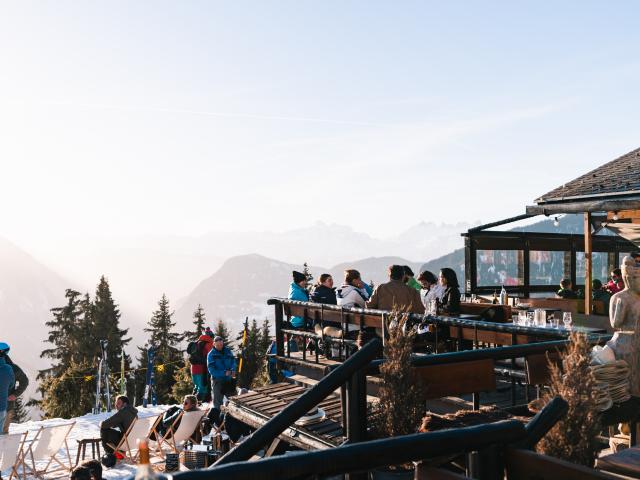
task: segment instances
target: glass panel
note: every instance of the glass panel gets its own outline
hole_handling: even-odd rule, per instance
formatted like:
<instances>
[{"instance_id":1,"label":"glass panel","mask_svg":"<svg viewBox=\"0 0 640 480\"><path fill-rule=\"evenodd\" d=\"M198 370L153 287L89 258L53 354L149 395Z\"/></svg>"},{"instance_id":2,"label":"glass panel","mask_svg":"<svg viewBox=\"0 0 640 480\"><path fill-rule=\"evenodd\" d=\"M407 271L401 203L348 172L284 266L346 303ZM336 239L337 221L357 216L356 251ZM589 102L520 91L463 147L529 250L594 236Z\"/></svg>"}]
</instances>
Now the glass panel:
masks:
<instances>
[{"instance_id":1,"label":"glass panel","mask_svg":"<svg viewBox=\"0 0 640 480\"><path fill-rule=\"evenodd\" d=\"M605 283L606 283L609 272L608 259L608 252L592 252L592 279L598 279ZM585 256L584 252L576 252L576 280L577 284L582 285L584 284L585 274Z\"/></svg>"},{"instance_id":2,"label":"glass panel","mask_svg":"<svg viewBox=\"0 0 640 480\"><path fill-rule=\"evenodd\" d=\"M617 263L614 268L619 268L622 263L623 258L630 255L630 253L619 253L619 258Z\"/></svg>"},{"instance_id":3,"label":"glass panel","mask_svg":"<svg viewBox=\"0 0 640 480\"><path fill-rule=\"evenodd\" d=\"M477 250L476 254L477 268L477 286L518 286L524 284L524 254L522 250Z\"/></svg>"},{"instance_id":4,"label":"glass panel","mask_svg":"<svg viewBox=\"0 0 640 480\"><path fill-rule=\"evenodd\" d=\"M570 252L556 251L530 251L530 285L555 285L559 284L560 280L564 278L570 278Z\"/></svg>"}]
</instances>

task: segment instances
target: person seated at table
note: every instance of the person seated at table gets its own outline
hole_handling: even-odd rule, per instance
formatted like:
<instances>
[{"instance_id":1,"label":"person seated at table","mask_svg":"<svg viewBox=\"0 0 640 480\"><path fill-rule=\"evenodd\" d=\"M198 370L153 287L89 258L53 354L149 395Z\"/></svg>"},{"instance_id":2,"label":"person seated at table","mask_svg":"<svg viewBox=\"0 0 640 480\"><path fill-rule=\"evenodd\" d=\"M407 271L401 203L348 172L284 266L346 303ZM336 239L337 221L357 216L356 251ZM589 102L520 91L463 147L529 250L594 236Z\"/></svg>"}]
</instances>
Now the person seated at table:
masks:
<instances>
[{"instance_id":1,"label":"person seated at table","mask_svg":"<svg viewBox=\"0 0 640 480\"><path fill-rule=\"evenodd\" d=\"M313 288L310 294L310 301L316 303L336 305L337 302L336 297L336 290L333 286L334 282L332 276L326 273L320 275L318 283Z\"/></svg>"},{"instance_id":2,"label":"person seated at table","mask_svg":"<svg viewBox=\"0 0 640 480\"><path fill-rule=\"evenodd\" d=\"M115 407L117 412L113 415L100 423L100 436L105 453L113 453L114 450L113 446L117 445L124 434L137 417L137 409L129 404L129 398L123 395L117 395L115 402Z\"/></svg>"},{"instance_id":3,"label":"person seated at table","mask_svg":"<svg viewBox=\"0 0 640 480\"><path fill-rule=\"evenodd\" d=\"M290 285L287 299L308 302L309 300L309 296L306 289L307 285L307 278L305 274L297 271L292 271L293 281ZM302 328L306 327L304 318L297 316L293 316L290 320L291 325L295 328Z\"/></svg>"},{"instance_id":4,"label":"person seated at table","mask_svg":"<svg viewBox=\"0 0 640 480\"><path fill-rule=\"evenodd\" d=\"M421 286L418 282L414 277L414 273L410 267L406 265L404 267L403 265L404 271L404 282L410 287L415 289L419 292L421 290Z\"/></svg>"},{"instance_id":5,"label":"person seated at table","mask_svg":"<svg viewBox=\"0 0 640 480\"><path fill-rule=\"evenodd\" d=\"M344 279L343 283L336 292L338 306L349 307L355 307L364 308L369 297L365 289L365 285L361 278L359 271L352 269L344 270Z\"/></svg>"},{"instance_id":6,"label":"person seated at table","mask_svg":"<svg viewBox=\"0 0 640 480\"><path fill-rule=\"evenodd\" d=\"M572 289L573 286L571 280L566 278L561 280L559 285L560 289L556 293L557 296L564 299L577 299L578 297L577 293Z\"/></svg>"},{"instance_id":7,"label":"person seated at table","mask_svg":"<svg viewBox=\"0 0 640 480\"><path fill-rule=\"evenodd\" d=\"M425 270L419 274L417 281L419 282L422 288L422 297L425 308L428 308L430 300L440 300L445 290L439 283L435 275L431 272Z\"/></svg>"},{"instance_id":8,"label":"person seated at table","mask_svg":"<svg viewBox=\"0 0 640 480\"><path fill-rule=\"evenodd\" d=\"M603 302L604 306L604 312L609 312L609 306L611 295L605 290L601 281L595 278L592 282L592 296L593 300L598 300Z\"/></svg>"},{"instance_id":9,"label":"person seated at table","mask_svg":"<svg viewBox=\"0 0 640 480\"><path fill-rule=\"evenodd\" d=\"M396 309L403 312L423 314L425 310L419 292L415 289L406 285L403 280L405 273L403 266L399 265L392 265L388 267L389 278L389 282L378 285L375 289L371 297L366 304L367 308L385 310L390 311Z\"/></svg>"},{"instance_id":10,"label":"person seated at table","mask_svg":"<svg viewBox=\"0 0 640 480\"><path fill-rule=\"evenodd\" d=\"M450 315L452 315L460 313L460 302L461 294L459 289L459 285L456 273L453 269L445 267L440 270L439 277L439 282L444 290L441 299L441 305L443 313Z\"/></svg>"},{"instance_id":11,"label":"person seated at table","mask_svg":"<svg viewBox=\"0 0 640 480\"><path fill-rule=\"evenodd\" d=\"M625 286L624 281L622 277L622 273L620 268L615 268L617 269L612 270L610 275L611 279L606 286L606 290L612 295L621 291L624 290Z\"/></svg>"}]
</instances>

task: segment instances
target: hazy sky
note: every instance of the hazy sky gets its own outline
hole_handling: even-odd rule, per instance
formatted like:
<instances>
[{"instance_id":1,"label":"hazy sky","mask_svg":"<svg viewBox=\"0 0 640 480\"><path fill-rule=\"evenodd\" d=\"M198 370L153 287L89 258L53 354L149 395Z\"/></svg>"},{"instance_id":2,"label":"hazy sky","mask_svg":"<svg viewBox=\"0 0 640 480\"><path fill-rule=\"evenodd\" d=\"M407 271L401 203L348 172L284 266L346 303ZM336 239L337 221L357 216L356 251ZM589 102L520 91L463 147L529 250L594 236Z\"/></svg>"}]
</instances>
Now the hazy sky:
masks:
<instances>
[{"instance_id":1,"label":"hazy sky","mask_svg":"<svg viewBox=\"0 0 640 480\"><path fill-rule=\"evenodd\" d=\"M322 221L343 224L384 237L421 221L490 221L520 213L540 194L638 146L640 11L638 2L580 2L283 1L31 2L0 1L0 234L17 241L48 242L67 237L154 233L197 234L212 230L283 230Z\"/></svg>"}]
</instances>

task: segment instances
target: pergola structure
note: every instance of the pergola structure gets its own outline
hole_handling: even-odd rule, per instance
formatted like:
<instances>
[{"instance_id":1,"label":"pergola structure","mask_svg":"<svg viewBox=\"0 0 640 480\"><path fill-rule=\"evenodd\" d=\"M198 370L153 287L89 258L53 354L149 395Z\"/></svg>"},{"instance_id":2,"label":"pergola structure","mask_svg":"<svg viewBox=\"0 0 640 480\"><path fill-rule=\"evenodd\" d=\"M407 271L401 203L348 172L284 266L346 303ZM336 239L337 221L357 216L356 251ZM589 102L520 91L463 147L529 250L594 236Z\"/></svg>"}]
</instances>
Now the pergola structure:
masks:
<instances>
[{"instance_id":1,"label":"pergola structure","mask_svg":"<svg viewBox=\"0 0 640 480\"><path fill-rule=\"evenodd\" d=\"M576 279L576 254L584 247L584 266L585 312L591 312L591 289L593 252L606 252L609 266L618 264L620 254L629 252L635 248L640 248L640 148L603 165L537 198L534 205L526 207L526 214L516 217L469 230L465 235L465 253L466 291L486 293L487 288L477 284L477 251L486 248L523 252L518 254L527 258L515 264L523 266L521 271L508 272L512 279L515 274L522 278L517 287L507 287L508 290L520 291L524 293L550 291L551 285L532 285L530 281L530 260L528 254L533 251L565 252L558 262L564 262L574 284L580 284L582 279ZM521 232L489 232L485 229L537 215L551 216L560 214L582 214L584 218L584 236L580 235ZM593 236L604 227L620 236Z\"/></svg>"}]
</instances>

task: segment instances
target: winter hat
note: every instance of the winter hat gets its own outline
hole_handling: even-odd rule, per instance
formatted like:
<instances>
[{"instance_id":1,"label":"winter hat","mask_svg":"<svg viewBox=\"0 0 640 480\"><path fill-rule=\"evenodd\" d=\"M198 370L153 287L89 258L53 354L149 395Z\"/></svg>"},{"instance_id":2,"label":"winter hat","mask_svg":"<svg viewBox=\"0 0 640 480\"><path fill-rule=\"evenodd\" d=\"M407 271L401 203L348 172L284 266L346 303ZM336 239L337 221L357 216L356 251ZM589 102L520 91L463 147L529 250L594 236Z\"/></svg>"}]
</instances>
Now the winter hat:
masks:
<instances>
[{"instance_id":1,"label":"winter hat","mask_svg":"<svg viewBox=\"0 0 640 480\"><path fill-rule=\"evenodd\" d=\"M214 335L210 327L207 326L205 330L205 335L209 335L208 336L213 338L214 336Z\"/></svg>"},{"instance_id":2,"label":"winter hat","mask_svg":"<svg viewBox=\"0 0 640 480\"><path fill-rule=\"evenodd\" d=\"M6 343L4 342L0 342L0 355L4 355L8 354L10 350L10 346Z\"/></svg>"},{"instance_id":3,"label":"winter hat","mask_svg":"<svg viewBox=\"0 0 640 480\"><path fill-rule=\"evenodd\" d=\"M302 273L297 271L293 271L292 273L293 275L293 279L294 283L299 283L302 281L306 280L306 276Z\"/></svg>"},{"instance_id":4,"label":"winter hat","mask_svg":"<svg viewBox=\"0 0 640 480\"><path fill-rule=\"evenodd\" d=\"M215 342L222 340L225 340L220 336L216 335L213 340Z\"/></svg>"}]
</instances>

